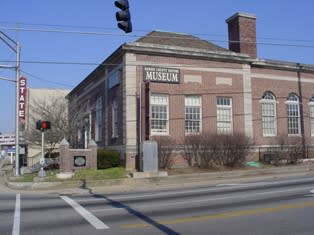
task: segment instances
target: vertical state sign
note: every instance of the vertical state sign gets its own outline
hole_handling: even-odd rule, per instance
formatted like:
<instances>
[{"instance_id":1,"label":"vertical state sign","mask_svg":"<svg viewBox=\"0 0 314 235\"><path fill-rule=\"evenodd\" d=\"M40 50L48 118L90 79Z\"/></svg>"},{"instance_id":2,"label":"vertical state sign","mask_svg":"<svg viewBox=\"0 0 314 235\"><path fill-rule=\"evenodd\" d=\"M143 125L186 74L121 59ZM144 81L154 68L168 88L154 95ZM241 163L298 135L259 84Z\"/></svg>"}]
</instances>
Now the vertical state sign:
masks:
<instances>
[{"instance_id":1,"label":"vertical state sign","mask_svg":"<svg viewBox=\"0 0 314 235\"><path fill-rule=\"evenodd\" d=\"M26 90L27 92L26 83L26 78L24 77L20 77L19 82L19 113L18 113L20 121L21 120L25 120L25 116L26 100Z\"/></svg>"}]
</instances>

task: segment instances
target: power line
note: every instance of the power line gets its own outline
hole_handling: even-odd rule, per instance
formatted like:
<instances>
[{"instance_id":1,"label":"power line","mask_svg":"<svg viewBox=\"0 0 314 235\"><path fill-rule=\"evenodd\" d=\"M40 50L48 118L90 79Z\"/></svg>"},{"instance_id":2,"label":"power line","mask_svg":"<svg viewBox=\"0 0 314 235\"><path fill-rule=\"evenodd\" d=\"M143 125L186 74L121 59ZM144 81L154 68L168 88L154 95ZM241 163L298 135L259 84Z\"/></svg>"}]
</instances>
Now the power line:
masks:
<instances>
[{"instance_id":1,"label":"power line","mask_svg":"<svg viewBox=\"0 0 314 235\"><path fill-rule=\"evenodd\" d=\"M97 26L77 25L56 24L48 24L28 23L19 23L19 26L23 25L26 26L36 26L62 28L75 28L79 29L83 28L88 29L111 30L116 30L116 28L102 27ZM280 41L301 42L310 43L314 43L314 40L296 39L283 38L263 37L257 37L257 39L265 40ZM194 32L190 33L190 34L198 36L215 37L225 37L226 39L227 35L225 34L214 34L196 33L192 33ZM145 29L138 29L134 31L148 33L152 31L153 30ZM0 24L16 25L16 23L13 23L4 21L0 21ZM19 28L14 26L5 29L12 30L19 30ZM121 36L125 36L127 35L121 34L115 34L114 35Z\"/></svg>"},{"instance_id":2,"label":"power line","mask_svg":"<svg viewBox=\"0 0 314 235\"><path fill-rule=\"evenodd\" d=\"M103 27L95 26L87 26L77 25L55 24L48 24L30 23L18 23L19 26L40 26L44 27L67 28L82 28L91 29L108 30L116 30L116 28ZM0 24L4 24L11 25L13 27L17 24L15 23L3 21L0 21Z\"/></svg>"},{"instance_id":3,"label":"power line","mask_svg":"<svg viewBox=\"0 0 314 235\"><path fill-rule=\"evenodd\" d=\"M102 64L90 62L80 62L62 61L33 61L21 60L20 62L24 64L42 64L59 65L76 65L89 66L110 65L120 65L118 64ZM3 62L10 62L10 61L0 61Z\"/></svg>"},{"instance_id":4,"label":"power line","mask_svg":"<svg viewBox=\"0 0 314 235\"><path fill-rule=\"evenodd\" d=\"M75 85L71 85L63 83L53 81L46 79L43 78L33 74L25 71L26 70L21 70L24 74L28 75L35 79L49 83L57 85L59 85L71 88L75 87Z\"/></svg>"},{"instance_id":5,"label":"power line","mask_svg":"<svg viewBox=\"0 0 314 235\"><path fill-rule=\"evenodd\" d=\"M16 80L10 79L11 78L0 77L0 80L2 80L11 82L16 83Z\"/></svg>"},{"instance_id":6,"label":"power line","mask_svg":"<svg viewBox=\"0 0 314 235\"><path fill-rule=\"evenodd\" d=\"M51 29L34 28L12 27L0 27L0 29L20 31L31 32L49 33L72 34L90 35L99 36L105 36L130 37L139 38L144 36L147 37L165 39L169 39L192 40L199 40L199 38L183 37L182 36L178 37L169 36L143 35L131 34L133 35L127 35L119 33L106 32L86 31L73 30ZM231 42L236 43L243 43L261 45L289 47L314 48L314 45L294 44L283 43L261 42L236 41L222 40L215 39L211 39L208 41L214 42L227 43ZM297 41L304 42L309 42L314 43L314 41L306 40L299 40ZM281 40L279 39L270 39L269 37L269 40ZM199 35L201 34L197 34L195 35ZM287 40L290 41L292 40Z\"/></svg>"},{"instance_id":7,"label":"power line","mask_svg":"<svg viewBox=\"0 0 314 235\"><path fill-rule=\"evenodd\" d=\"M0 27L0 29L8 30L21 31L31 32L50 33L55 33L72 34L76 34L102 36L126 36L120 33L111 33L105 32L87 31L70 30L54 29L48 29L32 28L14 27ZM132 37L137 37L136 35L132 35ZM131 36L130 34L129 36Z\"/></svg>"}]
</instances>

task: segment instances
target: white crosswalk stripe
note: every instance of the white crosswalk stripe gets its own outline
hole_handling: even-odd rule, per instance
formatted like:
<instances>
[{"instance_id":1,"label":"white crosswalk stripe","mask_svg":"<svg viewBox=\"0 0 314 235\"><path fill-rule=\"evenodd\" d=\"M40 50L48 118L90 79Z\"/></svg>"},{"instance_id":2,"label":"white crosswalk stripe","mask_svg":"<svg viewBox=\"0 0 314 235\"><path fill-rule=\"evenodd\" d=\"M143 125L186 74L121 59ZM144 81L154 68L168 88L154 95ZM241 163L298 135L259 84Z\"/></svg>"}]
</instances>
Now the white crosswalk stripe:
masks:
<instances>
[{"instance_id":1,"label":"white crosswalk stripe","mask_svg":"<svg viewBox=\"0 0 314 235\"><path fill-rule=\"evenodd\" d=\"M17 194L16 197L15 209L14 216L14 221L13 226L12 235L19 235L20 233L20 213L21 205L20 194Z\"/></svg>"},{"instance_id":2,"label":"white crosswalk stripe","mask_svg":"<svg viewBox=\"0 0 314 235\"><path fill-rule=\"evenodd\" d=\"M109 229L109 226L108 226L87 210L75 201L72 199L66 196L60 196L60 198L64 200L66 202L76 211L92 225L97 229Z\"/></svg>"}]
</instances>

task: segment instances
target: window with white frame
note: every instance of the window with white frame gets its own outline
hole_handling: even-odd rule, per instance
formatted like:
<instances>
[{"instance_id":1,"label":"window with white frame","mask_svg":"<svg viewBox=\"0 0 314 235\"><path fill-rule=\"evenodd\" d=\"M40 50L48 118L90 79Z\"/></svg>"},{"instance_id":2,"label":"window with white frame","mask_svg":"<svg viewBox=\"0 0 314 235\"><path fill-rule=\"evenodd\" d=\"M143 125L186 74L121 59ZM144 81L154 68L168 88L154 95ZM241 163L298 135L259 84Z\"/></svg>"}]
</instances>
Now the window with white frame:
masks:
<instances>
[{"instance_id":1,"label":"window with white frame","mask_svg":"<svg viewBox=\"0 0 314 235\"><path fill-rule=\"evenodd\" d=\"M220 134L232 134L233 129L232 116L232 99L229 97L217 97L217 133Z\"/></svg>"},{"instance_id":2,"label":"window with white frame","mask_svg":"<svg viewBox=\"0 0 314 235\"><path fill-rule=\"evenodd\" d=\"M299 135L300 133L300 116L299 103L299 99L297 95L293 93L289 95L286 102L287 111L288 125L288 134L291 135Z\"/></svg>"},{"instance_id":3,"label":"window with white frame","mask_svg":"<svg viewBox=\"0 0 314 235\"><path fill-rule=\"evenodd\" d=\"M309 107L310 119L311 131L311 135L314 136L314 95L312 95L312 96L309 103L308 102Z\"/></svg>"},{"instance_id":4,"label":"window with white frame","mask_svg":"<svg viewBox=\"0 0 314 235\"><path fill-rule=\"evenodd\" d=\"M276 99L272 92L268 91L264 93L264 94L261 101L262 115L262 126L263 136L276 136L277 132L276 113Z\"/></svg>"},{"instance_id":5,"label":"window with white frame","mask_svg":"<svg viewBox=\"0 0 314 235\"><path fill-rule=\"evenodd\" d=\"M112 138L117 138L118 136L118 129L119 125L118 118L118 104L117 100L113 100L112 105Z\"/></svg>"},{"instance_id":6,"label":"window with white frame","mask_svg":"<svg viewBox=\"0 0 314 235\"><path fill-rule=\"evenodd\" d=\"M150 97L150 118L151 116L150 124L151 134L168 134L169 132L169 99L167 95L156 94L152 94Z\"/></svg>"},{"instance_id":7,"label":"window with white frame","mask_svg":"<svg viewBox=\"0 0 314 235\"><path fill-rule=\"evenodd\" d=\"M201 129L201 97L199 96L186 96L185 99L185 133L188 134L200 133Z\"/></svg>"},{"instance_id":8,"label":"window with white frame","mask_svg":"<svg viewBox=\"0 0 314 235\"><path fill-rule=\"evenodd\" d=\"M102 97L98 96L96 102L96 112L95 129L95 141L100 141L102 138Z\"/></svg>"}]
</instances>

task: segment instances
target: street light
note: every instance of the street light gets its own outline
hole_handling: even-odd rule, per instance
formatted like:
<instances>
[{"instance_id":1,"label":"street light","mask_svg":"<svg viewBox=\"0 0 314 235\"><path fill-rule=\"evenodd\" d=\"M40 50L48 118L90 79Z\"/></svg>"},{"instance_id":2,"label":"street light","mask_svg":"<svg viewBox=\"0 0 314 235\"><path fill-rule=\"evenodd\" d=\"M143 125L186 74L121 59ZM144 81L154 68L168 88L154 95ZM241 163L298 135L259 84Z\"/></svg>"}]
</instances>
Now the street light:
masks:
<instances>
[{"instance_id":1,"label":"street light","mask_svg":"<svg viewBox=\"0 0 314 235\"><path fill-rule=\"evenodd\" d=\"M15 68L16 74L16 81L15 79L16 85L16 117L15 122L16 120L15 127L15 176L19 176L20 175L19 166L19 119L19 91L20 87L19 87L20 67L20 46L19 42L16 42L7 35L4 32L0 31L0 40L4 42L15 54L16 52L16 64L14 68ZM4 66L0 66L2 68L7 68ZM13 81L10 79L5 79L11 81Z\"/></svg>"}]
</instances>

